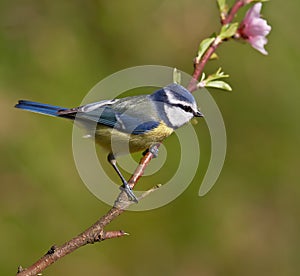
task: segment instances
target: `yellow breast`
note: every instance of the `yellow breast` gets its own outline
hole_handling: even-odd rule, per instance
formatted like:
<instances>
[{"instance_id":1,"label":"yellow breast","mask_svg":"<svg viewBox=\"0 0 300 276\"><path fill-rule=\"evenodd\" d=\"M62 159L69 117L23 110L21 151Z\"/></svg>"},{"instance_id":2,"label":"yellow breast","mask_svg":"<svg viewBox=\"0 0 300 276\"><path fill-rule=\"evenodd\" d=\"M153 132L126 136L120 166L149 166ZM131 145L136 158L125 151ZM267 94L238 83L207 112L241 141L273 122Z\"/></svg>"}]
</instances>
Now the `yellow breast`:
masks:
<instances>
[{"instance_id":1,"label":"yellow breast","mask_svg":"<svg viewBox=\"0 0 300 276\"><path fill-rule=\"evenodd\" d=\"M169 127L164 123L162 121L158 127L146 133L137 135L125 133L109 127L100 124L97 128L95 138L97 143L109 151L115 154L122 154L130 152L136 152L146 150L154 144L160 142L173 133L173 129Z\"/></svg>"}]
</instances>

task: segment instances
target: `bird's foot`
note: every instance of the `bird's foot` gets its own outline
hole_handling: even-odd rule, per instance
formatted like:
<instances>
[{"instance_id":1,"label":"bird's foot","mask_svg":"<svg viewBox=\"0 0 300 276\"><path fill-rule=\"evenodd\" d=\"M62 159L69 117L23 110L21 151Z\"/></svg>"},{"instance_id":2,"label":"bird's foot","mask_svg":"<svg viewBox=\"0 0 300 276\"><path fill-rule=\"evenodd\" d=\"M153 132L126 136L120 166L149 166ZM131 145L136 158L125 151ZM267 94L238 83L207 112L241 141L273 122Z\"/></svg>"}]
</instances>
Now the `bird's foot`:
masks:
<instances>
[{"instance_id":1,"label":"bird's foot","mask_svg":"<svg viewBox=\"0 0 300 276\"><path fill-rule=\"evenodd\" d=\"M144 157L148 152L151 152L152 153L154 158L157 158L158 157L159 149L157 145L156 144L152 146L148 149L143 152Z\"/></svg>"},{"instance_id":2,"label":"bird's foot","mask_svg":"<svg viewBox=\"0 0 300 276\"><path fill-rule=\"evenodd\" d=\"M138 203L138 199L135 195L127 182L124 182L122 186L119 188L126 193L130 201L135 201L133 202Z\"/></svg>"}]
</instances>

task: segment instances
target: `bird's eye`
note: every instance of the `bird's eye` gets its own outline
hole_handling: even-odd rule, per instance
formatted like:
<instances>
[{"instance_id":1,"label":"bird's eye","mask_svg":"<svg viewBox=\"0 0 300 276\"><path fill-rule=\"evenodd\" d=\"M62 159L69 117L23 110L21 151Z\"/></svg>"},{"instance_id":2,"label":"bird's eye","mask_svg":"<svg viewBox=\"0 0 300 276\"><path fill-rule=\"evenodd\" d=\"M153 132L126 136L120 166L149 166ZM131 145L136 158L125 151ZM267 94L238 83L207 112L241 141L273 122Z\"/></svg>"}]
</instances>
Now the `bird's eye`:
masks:
<instances>
[{"instance_id":1,"label":"bird's eye","mask_svg":"<svg viewBox=\"0 0 300 276\"><path fill-rule=\"evenodd\" d=\"M185 111L190 113L194 113L191 107L189 106L182 106L183 110L185 110Z\"/></svg>"}]
</instances>

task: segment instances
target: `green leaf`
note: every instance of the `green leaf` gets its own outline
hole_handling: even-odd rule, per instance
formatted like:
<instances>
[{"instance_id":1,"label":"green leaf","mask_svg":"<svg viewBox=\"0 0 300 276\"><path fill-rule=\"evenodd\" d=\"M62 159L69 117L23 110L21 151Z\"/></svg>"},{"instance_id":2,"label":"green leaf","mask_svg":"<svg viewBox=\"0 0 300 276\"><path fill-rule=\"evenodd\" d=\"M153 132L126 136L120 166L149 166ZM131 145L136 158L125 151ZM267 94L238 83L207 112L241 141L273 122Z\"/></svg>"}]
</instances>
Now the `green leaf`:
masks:
<instances>
[{"instance_id":1,"label":"green leaf","mask_svg":"<svg viewBox=\"0 0 300 276\"><path fill-rule=\"evenodd\" d=\"M177 68L174 68L173 73L173 82L177 84L181 84L181 75L180 71L177 70Z\"/></svg>"},{"instance_id":2,"label":"green leaf","mask_svg":"<svg viewBox=\"0 0 300 276\"><path fill-rule=\"evenodd\" d=\"M205 78L205 73L203 72L201 77L200 82L202 82Z\"/></svg>"},{"instance_id":3,"label":"green leaf","mask_svg":"<svg viewBox=\"0 0 300 276\"><path fill-rule=\"evenodd\" d=\"M226 0L217 0L218 5L220 13L221 20L224 20L226 17L228 13L229 9L228 4L227 6Z\"/></svg>"},{"instance_id":4,"label":"green leaf","mask_svg":"<svg viewBox=\"0 0 300 276\"><path fill-rule=\"evenodd\" d=\"M229 76L229 75L224 73L223 71L222 73L222 68L219 68L216 73L212 74L207 77L206 82L209 82L215 80L224 78L228 78Z\"/></svg>"},{"instance_id":5,"label":"green leaf","mask_svg":"<svg viewBox=\"0 0 300 276\"><path fill-rule=\"evenodd\" d=\"M228 91L232 91L232 90L231 86L227 83L223 81L217 80L219 81L215 80L217 81L211 81L207 83L206 83L205 87L209 87L221 89Z\"/></svg>"},{"instance_id":6,"label":"green leaf","mask_svg":"<svg viewBox=\"0 0 300 276\"><path fill-rule=\"evenodd\" d=\"M216 38L213 37L205 39L200 43L198 53L196 58L196 62L199 62L206 51L208 49L215 39Z\"/></svg>"},{"instance_id":7,"label":"green leaf","mask_svg":"<svg viewBox=\"0 0 300 276\"><path fill-rule=\"evenodd\" d=\"M226 0L217 0L218 6L221 12L223 10L226 5Z\"/></svg>"},{"instance_id":8,"label":"green leaf","mask_svg":"<svg viewBox=\"0 0 300 276\"><path fill-rule=\"evenodd\" d=\"M232 23L230 24L224 25L222 26L221 31L218 37L223 40L229 38L231 38L236 32L238 28L238 23Z\"/></svg>"},{"instance_id":9,"label":"green leaf","mask_svg":"<svg viewBox=\"0 0 300 276\"><path fill-rule=\"evenodd\" d=\"M228 4L227 6L226 0L217 0L218 5L220 13L221 18L223 19L225 18L227 14L229 9L228 8Z\"/></svg>"},{"instance_id":10,"label":"green leaf","mask_svg":"<svg viewBox=\"0 0 300 276\"><path fill-rule=\"evenodd\" d=\"M213 53L210 58L210 60L218 59L219 58L217 54L215 53Z\"/></svg>"},{"instance_id":11,"label":"green leaf","mask_svg":"<svg viewBox=\"0 0 300 276\"><path fill-rule=\"evenodd\" d=\"M220 80L220 79L227 78L230 76L222 71L222 68L219 68L215 73L210 75L206 78L204 73L202 74L201 79L197 86L199 87L197 88L210 87L217 88L229 91L233 91L232 90L229 84L225 82Z\"/></svg>"}]
</instances>

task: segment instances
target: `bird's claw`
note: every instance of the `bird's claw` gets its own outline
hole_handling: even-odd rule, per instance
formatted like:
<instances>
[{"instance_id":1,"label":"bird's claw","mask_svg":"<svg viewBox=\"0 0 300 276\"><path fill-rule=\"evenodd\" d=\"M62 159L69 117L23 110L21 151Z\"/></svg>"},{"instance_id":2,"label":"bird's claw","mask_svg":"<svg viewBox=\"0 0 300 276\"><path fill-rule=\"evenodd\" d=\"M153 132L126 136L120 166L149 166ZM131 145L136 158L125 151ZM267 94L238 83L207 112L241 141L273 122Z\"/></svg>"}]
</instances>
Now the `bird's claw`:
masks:
<instances>
[{"instance_id":1,"label":"bird's claw","mask_svg":"<svg viewBox=\"0 0 300 276\"><path fill-rule=\"evenodd\" d=\"M158 156L159 150L157 146L158 145L154 145L152 146L148 149L143 152L144 157L148 152L152 153L154 158L157 158Z\"/></svg>"},{"instance_id":2,"label":"bird's claw","mask_svg":"<svg viewBox=\"0 0 300 276\"><path fill-rule=\"evenodd\" d=\"M149 149L149 150L153 155L154 158L157 158L158 156L159 150L157 146L158 145L153 145L155 146L151 146Z\"/></svg>"},{"instance_id":3,"label":"bird's claw","mask_svg":"<svg viewBox=\"0 0 300 276\"><path fill-rule=\"evenodd\" d=\"M135 195L127 182L126 182L122 184L124 185L119 188L126 193L129 199L130 200L136 202L134 203L138 203L138 199Z\"/></svg>"}]
</instances>

